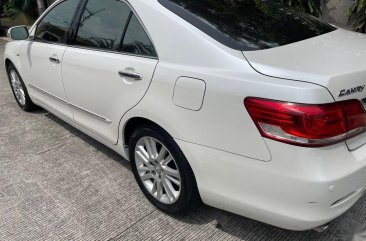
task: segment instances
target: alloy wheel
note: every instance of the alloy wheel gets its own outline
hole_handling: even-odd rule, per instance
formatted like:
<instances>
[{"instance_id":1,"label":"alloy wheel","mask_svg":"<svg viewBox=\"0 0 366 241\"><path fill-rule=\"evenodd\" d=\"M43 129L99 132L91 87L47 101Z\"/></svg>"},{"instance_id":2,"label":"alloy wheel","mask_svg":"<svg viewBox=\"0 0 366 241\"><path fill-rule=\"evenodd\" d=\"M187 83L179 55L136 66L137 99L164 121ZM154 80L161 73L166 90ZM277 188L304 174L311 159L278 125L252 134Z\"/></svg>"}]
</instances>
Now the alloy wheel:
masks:
<instances>
[{"instance_id":1,"label":"alloy wheel","mask_svg":"<svg viewBox=\"0 0 366 241\"><path fill-rule=\"evenodd\" d=\"M157 200L165 204L172 204L177 201L181 193L181 176L176 162L167 148L159 141L151 137L142 137L137 143L135 150L135 163L140 178L148 192Z\"/></svg>"},{"instance_id":2,"label":"alloy wheel","mask_svg":"<svg viewBox=\"0 0 366 241\"><path fill-rule=\"evenodd\" d=\"M10 70L9 74L10 76L11 85L14 92L16 98L20 104L24 106L26 102L26 98L22 83L21 82L18 75L15 70Z\"/></svg>"}]
</instances>

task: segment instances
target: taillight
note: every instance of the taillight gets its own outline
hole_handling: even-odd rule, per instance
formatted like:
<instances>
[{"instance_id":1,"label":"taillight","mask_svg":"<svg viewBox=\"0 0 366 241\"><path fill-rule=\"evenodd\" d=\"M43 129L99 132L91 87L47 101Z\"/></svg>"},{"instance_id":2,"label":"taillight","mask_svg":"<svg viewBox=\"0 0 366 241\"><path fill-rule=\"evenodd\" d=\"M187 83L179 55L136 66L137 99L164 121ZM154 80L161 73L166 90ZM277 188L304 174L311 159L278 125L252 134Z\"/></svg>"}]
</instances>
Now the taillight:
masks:
<instances>
[{"instance_id":1,"label":"taillight","mask_svg":"<svg viewBox=\"0 0 366 241\"><path fill-rule=\"evenodd\" d=\"M271 139L295 145L313 147L326 146L334 144L355 136L366 131L366 114L360 100L349 100L326 104L302 104L278 101L251 97L245 99L244 104L249 113L256 125L262 136Z\"/></svg>"}]
</instances>

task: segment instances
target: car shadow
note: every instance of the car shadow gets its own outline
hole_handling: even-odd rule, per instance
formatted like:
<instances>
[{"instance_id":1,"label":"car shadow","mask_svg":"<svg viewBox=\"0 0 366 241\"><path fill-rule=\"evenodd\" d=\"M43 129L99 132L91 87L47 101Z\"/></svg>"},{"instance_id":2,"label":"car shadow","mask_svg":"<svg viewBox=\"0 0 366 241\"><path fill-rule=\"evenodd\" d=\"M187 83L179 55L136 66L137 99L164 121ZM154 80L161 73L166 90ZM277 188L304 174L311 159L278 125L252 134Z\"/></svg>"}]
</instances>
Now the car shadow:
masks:
<instances>
[{"instance_id":1,"label":"car shadow","mask_svg":"<svg viewBox=\"0 0 366 241\"><path fill-rule=\"evenodd\" d=\"M293 241L297 240L312 241L339 241L366 240L366 239L354 239L354 236L366 230L366 226L361 230L362 223L366 223L366 196L363 196L356 205L340 217L335 220L329 225L329 229L321 233L312 230L306 231L291 231L279 228L231 213L202 204L197 209L193 210L186 214L178 215L168 215L181 222L198 226L214 225L216 229L226 233L238 239L248 241L278 241ZM100 143L52 114L43 110L39 110L34 114L43 114L50 120L61 126L75 136L79 138L121 165L125 168L131 170L130 163L113 150Z\"/></svg>"},{"instance_id":2,"label":"car shadow","mask_svg":"<svg viewBox=\"0 0 366 241\"><path fill-rule=\"evenodd\" d=\"M334 239L329 237L329 234L325 233L318 233L314 231L296 232L282 229L247 218L231 213L211 207L204 205L198 209L186 215L176 216L171 216L179 220L179 221L195 225L203 226L209 223L217 229L241 240L250 241L262 240L260 241L268 240L275 241L273 240L283 241L287 240L291 241L300 240L323 240L321 241L335 240L339 241L341 239Z\"/></svg>"},{"instance_id":3,"label":"car shadow","mask_svg":"<svg viewBox=\"0 0 366 241\"><path fill-rule=\"evenodd\" d=\"M118 153L99 142L95 140L91 137L65 122L56 116L46 111L45 112L45 117L54 122L58 125L61 126L73 135L79 138L105 155L109 158L117 162L127 169L131 170L130 163L120 155ZM40 110L41 113L44 110Z\"/></svg>"}]
</instances>

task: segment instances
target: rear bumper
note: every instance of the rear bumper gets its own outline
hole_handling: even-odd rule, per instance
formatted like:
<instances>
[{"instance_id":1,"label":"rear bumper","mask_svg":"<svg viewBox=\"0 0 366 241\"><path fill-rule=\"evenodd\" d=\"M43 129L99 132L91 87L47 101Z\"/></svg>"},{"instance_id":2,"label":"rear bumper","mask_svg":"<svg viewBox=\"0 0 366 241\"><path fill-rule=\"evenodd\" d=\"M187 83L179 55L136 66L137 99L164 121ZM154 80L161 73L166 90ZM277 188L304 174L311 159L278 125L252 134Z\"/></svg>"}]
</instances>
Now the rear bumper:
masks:
<instances>
[{"instance_id":1,"label":"rear bumper","mask_svg":"<svg viewBox=\"0 0 366 241\"><path fill-rule=\"evenodd\" d=\"M266 140L268 146L271 151L272 157L271 161L265 162L198 145L176 140L189 161L195 174L198 186L203 202L209 205L248 217L266 223L279 227L292 230L308 230L327 223L344 213L361 197L365 190L366 184L366 145L352 152L348 151L344 143L329 147L312 149L292 146L270 140Z\"/></svg>"}]
</instances>

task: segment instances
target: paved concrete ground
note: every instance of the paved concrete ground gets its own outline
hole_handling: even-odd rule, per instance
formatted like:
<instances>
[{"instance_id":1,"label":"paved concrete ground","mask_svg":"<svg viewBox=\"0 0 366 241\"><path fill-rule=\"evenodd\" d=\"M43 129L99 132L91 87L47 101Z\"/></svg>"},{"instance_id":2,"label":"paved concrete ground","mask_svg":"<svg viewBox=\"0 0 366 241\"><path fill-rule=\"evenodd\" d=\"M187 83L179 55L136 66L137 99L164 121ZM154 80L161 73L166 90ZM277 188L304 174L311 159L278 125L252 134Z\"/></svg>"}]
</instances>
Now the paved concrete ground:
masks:
<instances>
[{"instance_id":1,"label":"paved concrete ground","mask_svg":"<svg viewBox=\"0 0 366 241\"><path fill-rule=\"evenodd\" d=\"M362 199L348 212L333 223L329 231L321 234L312 231L304 232L293 232L280 229L216 209L204 206L192 213L179 217L171 217L160 212L148 203L138 188L130 169L129 163L110 150L43 110L31 114L20 111L13 97L5 73L3 64L0 64L0 240L142 240L244 240L248 241L281 240L293 241L298 240L343 240L343 229L347 223L354 222L360 224L366 223L366 198ZM3 58L4 41L0 41L0 59Z\"/></svg>"}]
</instances>

